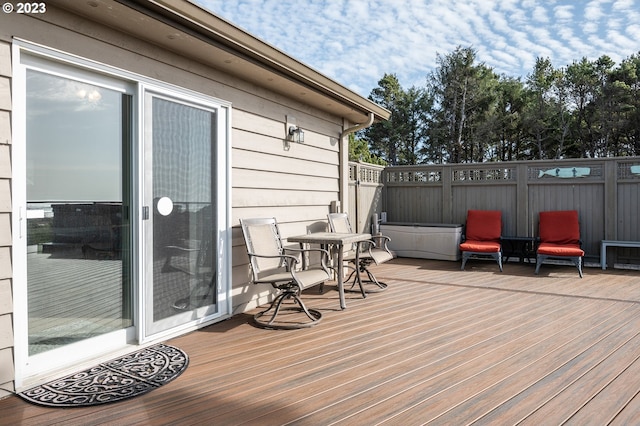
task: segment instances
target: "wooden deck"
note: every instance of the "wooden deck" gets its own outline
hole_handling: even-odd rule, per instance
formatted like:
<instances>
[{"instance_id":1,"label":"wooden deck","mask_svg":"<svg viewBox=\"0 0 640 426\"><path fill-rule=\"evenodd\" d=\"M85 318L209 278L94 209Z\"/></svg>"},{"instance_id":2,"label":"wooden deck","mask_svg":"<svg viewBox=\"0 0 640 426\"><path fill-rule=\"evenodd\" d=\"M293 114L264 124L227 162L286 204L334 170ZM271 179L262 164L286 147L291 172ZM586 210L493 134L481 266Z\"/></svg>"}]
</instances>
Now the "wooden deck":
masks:
<instances>
[{"instance_id":1,"label":"wooden deck","mask_svg":"<svg viewBox=\"0 0 640 426\"><path fill-rule=\"evenodd\" d=\"M459 263L408 259L398 259L374 268L378 278L390 284L386 292L371 294L364 300L357 293L347 294L347 310L339 311L337 294L330 285L321 296L316 291L304 294L309 306L323 310L324 318L318 326L308 330L276 331L259 329L249 325L245 314L168 342L188 352L191 365L177 380L148 394L117 404L86 408L54 409L31 405L14 396L0 401L0 424L52 425L97 424L317 425L514 424L610 424L619 425L640 424L640 272L586 268L583 280L572 266L543 266L539 276L533 275L533 265L508 263L501 274L494 262L470 261L463 273Z\"/></svg>"}]
</instances>

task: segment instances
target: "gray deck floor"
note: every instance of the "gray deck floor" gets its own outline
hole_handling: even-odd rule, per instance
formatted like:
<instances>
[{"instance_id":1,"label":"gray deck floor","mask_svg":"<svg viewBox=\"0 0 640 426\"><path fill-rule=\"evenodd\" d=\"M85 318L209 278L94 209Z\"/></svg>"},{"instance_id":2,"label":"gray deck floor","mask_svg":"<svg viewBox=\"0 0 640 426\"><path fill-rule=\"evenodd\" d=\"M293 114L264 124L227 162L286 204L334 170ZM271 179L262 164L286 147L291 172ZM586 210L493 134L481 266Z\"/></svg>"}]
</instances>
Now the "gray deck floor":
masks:
<instances>
[{"instance_id":1,"label":"gray deck floor","mask_svg":"<svg viewBox=\"0 0 640 426\"><path fill-rule=\"evenodd\" d=\"M113 405L66 410L37 407L13 397L0 401L0 421L15 424L119 424L310 425L525 424L537 425L574 424L640 424L640 272L587 268L582 280L572 266L544 265L539 276L533 275L533 265L508 263L501 274L493 262L470 261L466 271L459 271L459 263L410 259L398 259L373 269L378 277L389 284L388 290L362 298L356 293L348 294L346 311L339 310L337 294L329 284L322 295L312 288L303 297L307 304L324 312L323 322L311 329L288 331L262 330L250 325L246 314L169 341L189 353L190 365L186 372L176 380L148 394Z\"/></svg>"}]
</instances>

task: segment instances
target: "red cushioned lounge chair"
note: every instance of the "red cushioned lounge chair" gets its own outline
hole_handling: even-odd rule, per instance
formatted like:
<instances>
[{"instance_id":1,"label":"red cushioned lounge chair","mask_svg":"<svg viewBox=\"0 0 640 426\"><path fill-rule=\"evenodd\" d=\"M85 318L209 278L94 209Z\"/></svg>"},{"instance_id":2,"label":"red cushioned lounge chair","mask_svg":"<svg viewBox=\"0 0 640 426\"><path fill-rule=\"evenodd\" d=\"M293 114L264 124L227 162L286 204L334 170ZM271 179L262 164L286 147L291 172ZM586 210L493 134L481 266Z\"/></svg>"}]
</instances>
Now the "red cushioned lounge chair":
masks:
<instances>
[{"instance_id":1,"label":"red cushioned lounge chair","mask_svg":"<svg viewBox=\"0 0 640 426\"><path fill-rule=\"evenodd\" d=\"M500 240L502 228L501 215L501 211L487 210L469 210L467 214L467 219L465 229L465 241L459 245L462 255L462 265L461 269L464 270L466 262L471 256L490 257L496 260L502 273L502 253Z\"/></svg>"},{"instance_id":2,"label":"red cushioned lounge chair","mask_svg":"<svg viewBox=\"0 0 640 426\"><path fill-rule=\"evenodd\" d=\"M540 212L539 217L539 232L540 242L537 251L537 260L535 273L538 274L541 266L545 259L550 258L559 258L571 260L577 267L580 276L582 279L582 259L584 255L581 245L578 212L574 210L567 211L556 211Z\"/></svg>"}]
</instances>

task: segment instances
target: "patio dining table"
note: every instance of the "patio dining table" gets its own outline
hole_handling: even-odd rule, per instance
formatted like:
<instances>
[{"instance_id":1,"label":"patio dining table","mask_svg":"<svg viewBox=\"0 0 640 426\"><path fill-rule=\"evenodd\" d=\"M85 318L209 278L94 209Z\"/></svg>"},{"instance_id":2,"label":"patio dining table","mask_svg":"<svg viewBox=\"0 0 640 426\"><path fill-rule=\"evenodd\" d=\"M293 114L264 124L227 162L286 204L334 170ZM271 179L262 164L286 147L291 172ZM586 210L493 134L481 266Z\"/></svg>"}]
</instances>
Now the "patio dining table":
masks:
<instances>
[{"instance_id":1,"label":"patio dining table","mask_svg":"<svg viewBox=\"0 0 640 426\"><path fill-rule=\"evenodd\" d=\"M368 233L344 233L322 232L308 234L295 236L286 238L290 242L296 242L302 244L317 244L324 247L333 246L337 248L337 271L336 271L341 310L346 308L346 304L344 292L344 279L343 275L344 261L344 257L343 246L369 240L373 237ZM356 266L359 264L359 244L356 244L355 257ZM359 275L356 270L356 279L360 280ZM366 297L366 293L362 291L363 297ZM360 283L361 291L363 285Z\"/></svg>"}]
</instances>

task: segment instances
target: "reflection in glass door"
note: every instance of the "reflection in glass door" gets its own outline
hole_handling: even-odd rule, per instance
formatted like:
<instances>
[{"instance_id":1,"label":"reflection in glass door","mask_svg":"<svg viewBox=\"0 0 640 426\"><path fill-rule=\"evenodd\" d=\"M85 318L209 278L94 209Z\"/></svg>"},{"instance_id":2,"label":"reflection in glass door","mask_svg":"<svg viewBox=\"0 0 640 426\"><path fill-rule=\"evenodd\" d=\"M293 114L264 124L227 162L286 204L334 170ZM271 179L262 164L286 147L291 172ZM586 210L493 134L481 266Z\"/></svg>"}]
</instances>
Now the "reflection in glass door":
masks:
<instances>
[{"instance_id":1,"label":"reflection in glass door","mask_svg":"<svg viewBox=\"0 0 640 426\"><path fill-rule=\"evenodd\" d=\"M26 71L26 238L26 254L28 298L28 355L32 356L62 349L66 346L132 326L130 266L129 193L126 180L130 147L129 112L132 97L121 91L33 70Z\"/></svg>"},{"instance_id":2,"label":"reflection in glass door","mask_svg":"<svg viewBox=\"0 0 640 426\"><path fill-rule=\"evenodd\" d=\"M216 141L216 113L214 109L157 94L147 93L145 97L145 176L144 215L146 220L143 226L146 252L144 289L145 299L145 337L200 320L218 312L217 297L215 250L215 222L214 148Z\"/></svg>"}]
</instances>

